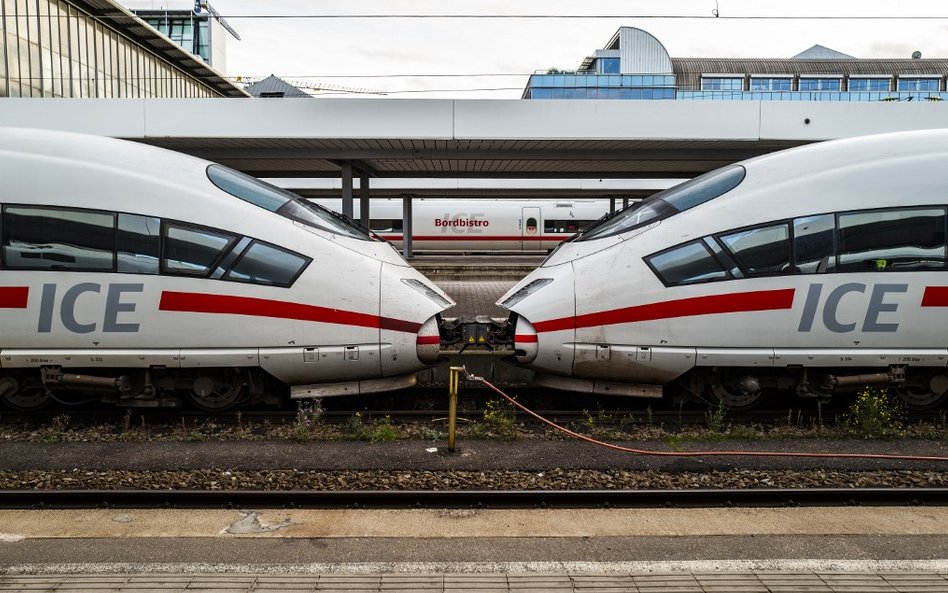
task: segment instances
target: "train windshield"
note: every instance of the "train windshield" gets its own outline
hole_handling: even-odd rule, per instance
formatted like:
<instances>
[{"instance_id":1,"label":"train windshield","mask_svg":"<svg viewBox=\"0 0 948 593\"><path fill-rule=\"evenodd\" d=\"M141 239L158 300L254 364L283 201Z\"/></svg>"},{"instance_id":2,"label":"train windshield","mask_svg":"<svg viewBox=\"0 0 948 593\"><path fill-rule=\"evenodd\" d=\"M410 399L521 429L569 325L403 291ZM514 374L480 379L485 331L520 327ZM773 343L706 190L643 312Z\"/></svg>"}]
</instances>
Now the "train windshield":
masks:
<instances>
[{"instance_id":1,"label":"train windshield","mask_svg":"<svg viewBox=\"0 0 948 593\"><path fill-rule=\"evenodd\" d=\"M290 192L259 180L251 176L217 164L211 164L207 170L208 177L215 186L233 196L252 204L303 224L329 232L361 240L378 240L367 230L348 218L306 200Z\"/></svg>"},{"instance_id":2,"label":"train windshield","mask_svg":"<svg viewBox=\"0 0 948 593\"><path fill-rule=\"evenodd\" d=\"M741 183L746 173L743 166L734 165L713 171L653 195L618 212L604 217L589 227L574 240L579 241L594 240L626 232L674 215L718 197L731 190Z\"/></svg>"}]
</instances>

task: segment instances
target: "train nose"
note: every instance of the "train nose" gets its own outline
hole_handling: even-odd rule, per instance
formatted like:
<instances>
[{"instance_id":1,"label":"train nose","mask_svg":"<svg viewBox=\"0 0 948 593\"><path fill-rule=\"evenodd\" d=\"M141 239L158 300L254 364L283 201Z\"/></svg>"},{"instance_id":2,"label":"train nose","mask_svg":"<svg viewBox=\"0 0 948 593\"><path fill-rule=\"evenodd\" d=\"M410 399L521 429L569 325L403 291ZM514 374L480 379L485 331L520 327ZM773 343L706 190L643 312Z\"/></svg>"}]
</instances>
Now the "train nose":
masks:
<instances>
[{"instance_id":1,"label":"train nose","mask_svg":"<svg viewBox=\"0 0 948 593\"><path fill-rule=\"evenodd\" d=\"M532 324L523 317L519 317L516 323L514 335L514 343L515 357L518 363L525 364L532 362L536 359L539 350L537 333Z\"/></svg>"},{"instance_id":2,"label":"train nose","mask_svg":"<svg viewBox=\"0 0 948 593\"><path fill-rule=\"evenodd\" d=\"M439 358L441 341L440 336L439 324L436 315L426 321L418 331L416 339L416 350L419 361L429 365L438 363Z\"/></svg>"}]
</instances>

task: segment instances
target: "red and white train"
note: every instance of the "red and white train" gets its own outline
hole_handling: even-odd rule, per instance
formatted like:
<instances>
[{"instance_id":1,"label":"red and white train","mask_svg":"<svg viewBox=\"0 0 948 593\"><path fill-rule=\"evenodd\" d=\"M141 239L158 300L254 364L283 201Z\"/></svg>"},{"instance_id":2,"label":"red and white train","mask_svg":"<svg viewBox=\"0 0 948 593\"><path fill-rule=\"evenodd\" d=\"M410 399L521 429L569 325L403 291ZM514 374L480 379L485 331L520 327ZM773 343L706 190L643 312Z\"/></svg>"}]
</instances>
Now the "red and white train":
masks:
<instances>
[{"instance_id":1,"label":"red and white train","mask_svg":"<svg viewBox=\"0 0 948 593\"><path fill-rule=\"evenodd\" d=\"M294 398L386 391L413 385L416 371L438 361L439 341L438 314L453 304L448 296L405 262L393 247L338 216L282 190L216 164L145 145L90 136L23 129L1 129L0 134L0 346L0 401L20 410L41 406L51 399L74 401L89 397L128 406L179 405L183 395L203 410L224 410L238 403L265 399L274 384L287 384Z\"/></svg>"},{"instance_id":2,"label":"red and white train","mask_svg":"<svg viewBox=\"0 0 948 593\"><path fill-rule=\"evenodd\" d=\"M512 312L517 360L537 370L537 383L575 391L659 397L671 382L695 394L705 391L734 409L750 408L771 389L793 389L801 396L822 398L867 384L889 385L914 409L937 407L948 395L948 219L944 172L948 167L948 130L930 130L833 141L779 152L720 169L655 195L612 216L565 243L498 302Z\"/></svg>"},{"instance_id":3,"label":"red and white train","mask_svg":"<svg viewBox=\"0 0 948 593\"><path fill-rule=\"evenodd\" d=\"M541 200L479 199L467 200L437 198L433 199L415 198L412 207L412 251L453 251L474 252L497 251L545 253L553 249L563 241L590 225L609 211L609 200ZM371 199L369 229L402 249L404 227L402 199ZM337 212L341 212L341 199L318 199L313 201ZM354 206L354 218L359 219L359 203L356 199Z\"/></svg>"}]
</instances>

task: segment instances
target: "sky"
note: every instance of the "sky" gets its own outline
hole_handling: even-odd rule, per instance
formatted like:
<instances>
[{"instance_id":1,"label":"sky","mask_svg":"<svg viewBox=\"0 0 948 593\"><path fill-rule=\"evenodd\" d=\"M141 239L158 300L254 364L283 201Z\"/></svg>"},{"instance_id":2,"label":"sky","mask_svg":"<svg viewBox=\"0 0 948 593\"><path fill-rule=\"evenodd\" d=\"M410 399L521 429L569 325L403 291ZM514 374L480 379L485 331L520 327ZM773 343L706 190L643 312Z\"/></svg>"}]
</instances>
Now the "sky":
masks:
<instances>
[{"instance_id":1,"label":"sky","mask_svg":"<svg viewBox=\"0 0 948 593\"><path fill-rule=\"evenodd\" d=\"M755 57L788 58L817 43L859 58L908 58L916 50L927 58L948 58L948 1L874 0L798 0L790 3L771 0L479 0L210 0L213 6L239 33L242 39L227 38L227 76L249 78L275 74L292 82L321 87L334 96L379 97L378 91L392 98L478 98L519 99L530 73L551 68L575 70L585 57L604 46L621 25L641 28L658 37L672 57ZM459 18L333 18L329 19L239 18L244 15L620 15L624 18L465 19ZM803 19L787 17L883 17L876 19ZM138 1L133 4L169 4L165 0ZM702 19L646 17L697 16ZM775 17L754 20L734 17Z\"/></svg>"}]
</instances>

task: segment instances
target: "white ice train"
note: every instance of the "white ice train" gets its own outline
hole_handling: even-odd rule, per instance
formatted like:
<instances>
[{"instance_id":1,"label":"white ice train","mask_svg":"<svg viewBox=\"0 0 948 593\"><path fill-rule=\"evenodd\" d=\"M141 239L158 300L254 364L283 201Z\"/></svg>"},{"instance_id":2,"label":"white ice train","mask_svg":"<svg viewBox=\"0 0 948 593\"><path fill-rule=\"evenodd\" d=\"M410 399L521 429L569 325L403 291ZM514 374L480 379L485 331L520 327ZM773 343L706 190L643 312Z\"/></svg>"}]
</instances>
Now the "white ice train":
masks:
<instances>
[{"instance_id":1,"label":"white ice train","mask_svg":"<svg viewBox=\"0 0 948 593\"><path fill-rule=\"evenodd\" d=\"M176 405L188 397L201 409L222 410L242 402L272 398L270 387L286 384L295 398L383 391L412 385L415 371L437 361L439 346L437 315L452 304L451 299L403 260L393 247L334 214L251 177L208 162L140 144L90 136L21 129L0 129L0 401L19 409L35 408L52 398L73 401L90 397L129 406Z\"/></svg>"},{"instance_id":2,"label":"white ice train","mask_svg":"<svg viewBox=\"0 0 948 593\"><path fill-rule=\"evenodd\" d=\"M732 408L751 408L771 389L792 389L802 396L823 398L867 384L889 385L914 409L938 406L948 394L948 273L946 253L948 130L927 130L834 141L788 150L719 169L653 196L618 213L562 245L545 262L502 297L499 303L514 313L516 360L537 370L538 383L576 391L659 397L665 384L675 384L693 393L708 392Z\"/></svg>"},{"instance_id":3,"label":"white ice train","mask_svg":"<svg viewBox=\"0 0 948 593\"><path fill-rule=\"evenodd\" d=\"M545 253L555 248L558 244L584 229L609 211L609 200L545 200L475 199L467 200L438 198L432 199L416 198L412 206L412 251L459 251L470 252L501 251ZM371 199L369 229L401 249L404 229L402 199ZM341 212L341 199L318 199L313 201L337 212ZM354 218L359 219L359 202L355 199Z\"/></svg>"}]
</instances>

